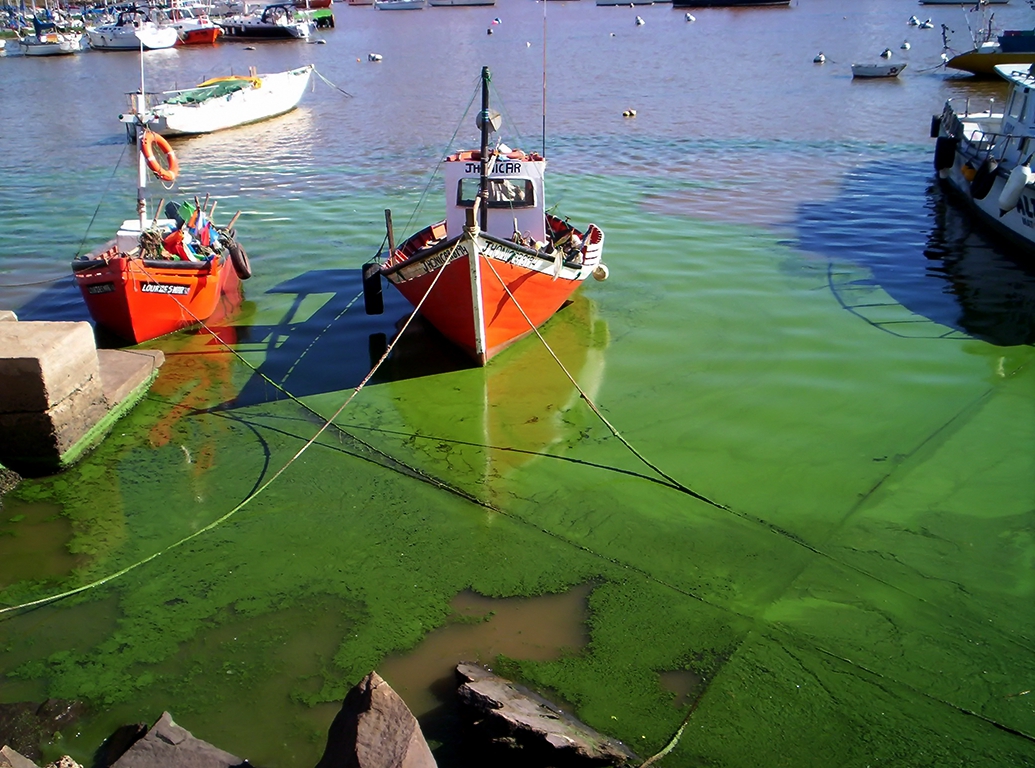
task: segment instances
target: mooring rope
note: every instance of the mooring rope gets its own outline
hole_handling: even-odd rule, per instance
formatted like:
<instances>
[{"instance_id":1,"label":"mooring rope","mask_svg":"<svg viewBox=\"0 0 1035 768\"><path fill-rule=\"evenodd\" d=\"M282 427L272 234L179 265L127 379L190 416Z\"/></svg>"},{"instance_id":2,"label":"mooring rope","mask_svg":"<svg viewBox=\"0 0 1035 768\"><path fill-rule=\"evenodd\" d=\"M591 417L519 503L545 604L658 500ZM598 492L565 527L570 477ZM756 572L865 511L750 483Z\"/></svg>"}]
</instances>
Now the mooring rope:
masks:
<instances>
[{"instance_id":1,"label":"mooring rope","mask_svg":"<svg viewBox=\"0 0 1035 768\"><path fill-rule=\"evenodd\" d=\"M326 84L331 87L339 91L348 97L352 98L354 96L333 83L329 80L314 66L312 71Z\"/></svg>"},{"instance_id":2,"label":"mooring rope","mask_svg":"<svg viewBox=\"0 0 1035 768\"><path fill-rule=\"evenodd\" d=\"M264 492L332 425L334 421L357 396L375 374L390 354L423 305L445 270L440 268L426 292L405 322L396 337L388 346L380 358L341 405L285 464L281 466L273 476L228 512L207 525L166 547L113 573L82 586L32 601L0 609L0 615L35 607L79 594L102 586L144 565L178 547L217 527L229 519ZM176 299L177 303L193 318L204 326L204 322ZM460 242L459 238L450 252L447 262L452 256ZM232 268L231 264L223 268Z\"/></svg>"},{"instance_id":3,"label":"mooring rope","mask_svg":"<svg viewBox=\"0 0 1035 768\"><path fill-rule=\"evenodd\" d=\"M125 153L128 143L124 143L119 157L114 167L95 210L89 222L80 245L75 254L74 258L78 258L81 253L93 224L108 192L123 158L125 157Z\"/></svg>"}]
</instances>

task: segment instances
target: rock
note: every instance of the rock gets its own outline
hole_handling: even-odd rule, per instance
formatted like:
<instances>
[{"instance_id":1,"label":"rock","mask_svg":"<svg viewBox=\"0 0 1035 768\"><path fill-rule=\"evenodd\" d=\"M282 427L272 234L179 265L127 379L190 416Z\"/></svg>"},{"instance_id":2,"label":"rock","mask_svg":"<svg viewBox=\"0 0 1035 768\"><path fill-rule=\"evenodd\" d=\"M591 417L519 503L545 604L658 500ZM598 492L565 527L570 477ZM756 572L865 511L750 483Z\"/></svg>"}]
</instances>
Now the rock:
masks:
<instances>
[{"instance_id":1,"label":"rock","mask_svg":"<svg viewBox=\"0 0 1035 768\"><path fill-rule=\"evenodd\" d=\"M3 495L14 489L21 480L20 476L16 473L0 465L0 510L3 506Z\"/></svg>"},{"instance_id":2,"label":"rock","mask_svg":"<svg viewBox=\"0 0 1035 768\"><path fill-rule=\"evenodd\" d=\"M41 760L40 744L51 738L62 729L76 722L85 711L84 705L79 702L57 699L48 699L42 703L26 702L0 704L0 744L7 745L31 760Z\"/></svg>"},{"instance_id":3,"label":"rock","mask_svg":"<svg viewBox=\"0 0 1035 768\"><path fill-rule=\"evenodd\" d=\"M248 762L193 736L190 732L174 723L170 713L164 712L147 734L135 743L113 764L113 768L246 768Z\"/></svg>"},{"instance_id":4,"label":"rock","mask_svg":"<svg viewBox=\"0 0 1035 768\"><path fill-rule=\"evenodd\" d=\"M557 768L600 766L620 766L640 759L620 742L600 734L559 709L541 696L496 675L477 664L460 663L456 670L459 683L458 695L462 704L474 710L478 718L474 728L496 746L522 750L521 764L526 766L547 765Z\"/></svg>"},{"instance_id":5,"label":"rock","mask_svg":"<svg viewBox=\"0 0 1035 768\"><path fill-rule=\"evenodd\" d=\"M36 764L10 747L5 745L0 750L0 768L39 768Z\"/></svg>"},{"instance_id":6,"label":"rock","mask_svg":"<svg viewBox=\"0 0 1035 768\"><path fill-rule=\"evenodd\" d=\"M69 756L63 756L57 761L50 763L43 768L84 768Z\"/></svg>"},{"instance_id":7,"label":"rock","mask_svg":"<svg viewBox=\"0 0 1035 768\"><path fill-rule=\"evenodd\" d=\"M335 718L329 731L327 747L316 768L436 768L435 760L415 718L398 694L375 672L371 672L347 694L341 710Z\"/></svg>"}]
</instances>

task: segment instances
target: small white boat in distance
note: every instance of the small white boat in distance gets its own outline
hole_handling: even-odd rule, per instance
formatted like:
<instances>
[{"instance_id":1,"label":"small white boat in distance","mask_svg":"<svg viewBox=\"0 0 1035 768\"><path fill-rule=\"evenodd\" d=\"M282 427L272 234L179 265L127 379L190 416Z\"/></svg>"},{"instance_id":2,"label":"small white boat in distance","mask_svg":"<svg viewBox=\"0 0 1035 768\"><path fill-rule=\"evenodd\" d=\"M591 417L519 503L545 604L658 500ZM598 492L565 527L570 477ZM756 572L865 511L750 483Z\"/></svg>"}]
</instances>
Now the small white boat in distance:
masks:
<instances>
[{"instance_id":1,"label":"small white boat in distance","mask_svg":"<svg viewBox=\"0 0 1035 768\"><path fill-rule=\"evenodd\" d=\"M374 5L377 10L416 10L423 9L425 5L425 0L374 0Z\"/></svg>"},{"instance_id":2,"label":"small white boat in distance","mask_svg":"<svg viewBox=\"0 0 1035 768\"><path fill-rule=\"evenodd\" d=\"M855 64L851 65L853 78L896 78L906 67L906 63L882 63L880 64Z\"/></svg>"},{"instance_id":3,"label":"small white boat in distance","mask_svg":"<svg viewBox=\"0 0 1035 768\"><path fill-rule=\"evenodd\" d=\"M30 35L20 39L18 43L23 54L29 56L73 55L83 50L83 41L81 34L48 33L40 35Z\"/></svg>"},{"instance_id":4,"label":"small white boat in distance","mask_svg":"<svg viewBox=\"0 0 1035 768\"><path fill-rule=\"evenodd\" d=\"M144 10L134 8L121 11L115 23L86 28L86 34L90 47L99 50L141 50L150 50L170 48L176 44L179 38L176 29L171 26L157 25Z\"/></svg>"},{"instance_id":5,"label":"small white boat in distance","mask_svg":"<svg viewBox=\"0 0 1035 768\"><path fill-rule=\"evenodd\" d=\"M217 22L223 29L225 37L230 39L251 40L286 39L309 39L315 27L309 15L286 4L274 4L265 7L261 12L225 17Z\"/></svg>"},{"instance_id":6,"label":"small white boat in distance","mask_svg":"<svg viewBox=\"0 0 1035 768\"><path fill-rule=\"evenodd\" d=\"M204 134L257 122L284 114L296 108L310 81L313 65L307 65L293 70L271 74L251 74L247 76L218 77L204 82L194 88L160 94L161 101L150 108L151 130L163 136L176 136ZM138 116L132 109L119 117L126 124L139 124ZM131 105L136 94L131 94Z\"/></svg>"},{"instance_id":7,"label":"small white boat in distance","mask_svg":"<svg viewBox=\"0 0 1035 768\"><path fill-rule=\"evenodd\" d=\"M428 4L433 7L473 6L494 6L497 0L427 0Z\"/></svg>"}]
</instances>

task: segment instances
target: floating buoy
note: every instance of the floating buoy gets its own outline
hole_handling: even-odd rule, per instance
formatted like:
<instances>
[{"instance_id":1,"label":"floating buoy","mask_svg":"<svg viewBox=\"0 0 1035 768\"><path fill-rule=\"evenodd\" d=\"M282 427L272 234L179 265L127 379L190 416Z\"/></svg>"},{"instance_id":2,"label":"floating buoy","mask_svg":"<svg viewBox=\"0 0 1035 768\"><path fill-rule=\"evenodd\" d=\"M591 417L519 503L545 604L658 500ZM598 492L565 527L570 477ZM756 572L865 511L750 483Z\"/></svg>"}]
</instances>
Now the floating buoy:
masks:
<instances>
[{"instance_id":1,"label":"floating buoy","mask_svg":"<svg viewBox=\"0 0 1035 768\"><path fill-rule=\"evenodd\" d=\"M371 315L383 314L384 307L381 278L380 265L377 261L364 264L362 270L364 303L366 314Z\"/></svg>"},{"instance_id":2,"label":"floating buoy","mask_svg":"<svg viewBox=\"0 0 1035 768\"><path fill-rule=\"evenodd\" d=\"M696 21L696 17L695 17L690 13L688 11L685 15L685 21L690 22L694 22Z\"/></svg>"},{"instance_id":3,"label":"floating buoy","mask_svg":"<svg viewBox=\"0 0 1035 768\"><path fill-rule=\"evenodd\" d=\"M491 27L487 29L487 33L488 35L492 35L493 33L493 29L492 31Z\"/></svg>"},{"instance_id":4,"label":"floating buoy","mask_svg":"<svg viewBox=\"0 0 1035 768\"><path fill-rule=\"evenodd\" d=\"M979 167L970 186L970 192L972 197L977 200L983 200L990 192L994 184L997 175L998 161L993 157L990 154Z\"/></svg>"},{"instance_id":5,"label":"floating buoy","mask_svg":"<svg viewBox=\"0 0 1035 768\"><path fill-rule=\"evenodd\" d=\"M880 55L880 57L886 59L890 59L892 56L892 52L889 48L885 48Z\"/></svg>"},{"instance_id":6,"label":"floating buoy","mask_svg":"<svg viewBox=\"0 0 1035 768\"><path fill-rule=\"evenodd\" d=\"M637 115L636 110L632 109L629 109L622 112L623 117L628 117L626 118L634 117Z\"/></svg>"},{"instance_id":7,"label":"floating buoy","mask_svg":"<svg viewBox=\"0 0 1035 768\"><path fill-rule=\"evenodd\" d=\"M914 15L913 15L907 20L907 24L911 26L919 26L920 22L918 18Z\"/></svg>"},{"instance_id":8,"label":"floating buoy","mask_svg":"<svg viewBox=\"0 0 1035 768\"><path fill-rule=\"evenodd\" d=\"M919 24L919 29L933 29L934 25L931 19L929 19Z\"/></svg>"},{"instance_id":9,"label":"floating buoy","mask_svg":"<svg viewBox=\"0 0 1035 768\"><path fill-rule=\"evenodd\" d=\"M825 63L826 59L825 55L821 52L814 57L813 62L816 63Z\"/></svg>"},{"instance_id":10,"label":"floating buoy","mask_svg":"<svg viewBox=\"0 0 1035 768\"><path fill-rule=\"evenodd\" d=\"M955 161L957 146L957 139L947 136L940 136L937 140L935 149L934 162L935 169L940 172L945 171L953 166Z\"/></svg>"},{"instance_id":11,"label":"floating buoy","mask_svg":"<svg viewBox=\"0 0 1035 768\"><path fill-rule=\"evenodd\" d=\"M635 18L635 23L637 26L644 25L645 23L644 19L641 17L637 15Z\"/></svg>"},{"instance_id":12,"label":"floating buoy","mask_svg":"<svg viewBox=\"0 0 1035 768\"><path fill-rule=\"evenodd\" d=\"M375 53L368 53L368 61L373 62L378 62L382 61L383 57L381 54Z\"/></svg>"},{"instance_id":13,"label":"floating buoy","mask_svg":"<svg viewBox=\"0 0 1035 768\"><path fill-rule=\"evenodd\" d=\"M604 264L600 262L593 270L592 274L595 280L600 281L604 281L608 279L609 275L608 267Z\"/></svg>"},{"instance_id":14,"label":"floating buoy","mask_svg":"<svg viewBox=\"0 0 1035 768\"><path fill-rule=\"evenodd\" d=\"M242 49L248 51L252 51L256 50L254 46L246 46Z\"/></svg>"},{"instance_id":15,"label":"floating buoy","mask_svg":"<svg viewBox=\"0 0 1035 768\"><path fill-rule=\"evenodd\" d=\"M498 17L497 17L493 19L492 23L493 25L497 25L502 23L500 18Z\"/></svg>"},{"instance_id":16,"label":"floating buoy","mask_svg":"<svg viewBox=\"0 0 1035 768\"><path fill-rule=\"evenodd\" d=\"M526 42L526 47L530 47L531 45L531 43L527 41Z\"/></svg>"},{"instance_id":17,"label":"floating buoy","mask_svg":"<svg viewBox=\"0 0 1035 768\"><path fill-rule=\"evenodd\" d=\"M610 33L610 37L615 37L615 33L611 32L613 33Z\"/></svg>"},{"instance_id":18,"label":"floating buoy","mask_svg":"<svg viewBox=\"0 0 1035 768\"><path fill-rule=\"evenodd\" d=\"M1010 173L1006 183L999 197L998 202L1001 217L1015 208L1025 187L1035 181L1035 172L1026 164L1032 160L1029 156L1027 163L1016 166Z\"/></svg>"},{"instance_id":19,"label":"floating buoy","mask_svg":"<svg viewBox=\"0 0 1035 768\"><path fill-rule=\"evenodd\" d=\"M909 50L911 46L909 42L904 40L900 47L903 50Z\"/></svg>"}]
</instances>

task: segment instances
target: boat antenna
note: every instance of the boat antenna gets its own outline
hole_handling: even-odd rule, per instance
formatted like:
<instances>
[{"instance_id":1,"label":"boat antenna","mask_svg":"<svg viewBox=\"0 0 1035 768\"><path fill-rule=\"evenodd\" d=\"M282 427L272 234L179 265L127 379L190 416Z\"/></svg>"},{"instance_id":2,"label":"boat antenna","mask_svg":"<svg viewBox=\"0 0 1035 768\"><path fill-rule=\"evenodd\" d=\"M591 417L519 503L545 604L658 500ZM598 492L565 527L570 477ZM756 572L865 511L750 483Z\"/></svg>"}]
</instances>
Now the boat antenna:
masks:
<instances>
[{"instance_id":1,"label":"boat antenna","mask_svg":"<svg viewBox=\"0 0 1035 768\"><path fill-rule=\"evenodd\" d=\"M146 129L146 121L144 112L146 108L146 100L144 74L144 44L140 39L140 89L136 97L136 108L137 124L136 137L138 169L137 210L141 234L147 224L146 197L147 169L143 149L144 132Z\"/></svg>"},{"instance_id":2,"label":"boat antenna","mask_svg":"<svg viewBox=\"0 0 1035 768\"><path fill-rule=\"evenodd\" d=\"M491 78L488 66L483 66L481 75L482 85L482 100L480 118L481 144L480 148L481 168L479 183L480 217L480 227L484 232L488 227L488 180L489 164L491 160L489 156L489 136L490 126L489 103L489 83Z\"/></svg>"},{"instance_id":3,"label":"boat antenna","mask_svg":"<svg viewBox=\"0 0 1035 768\"><path fill-rule=\"evenodd\" d=\"M542 105L542 155L545 159L546 153L545 141L546 139L546 104L547 82L547 4L546 0L541 0L543 7L543 80Z\"/></svg>"}]
</instances>

